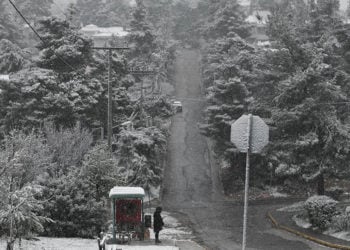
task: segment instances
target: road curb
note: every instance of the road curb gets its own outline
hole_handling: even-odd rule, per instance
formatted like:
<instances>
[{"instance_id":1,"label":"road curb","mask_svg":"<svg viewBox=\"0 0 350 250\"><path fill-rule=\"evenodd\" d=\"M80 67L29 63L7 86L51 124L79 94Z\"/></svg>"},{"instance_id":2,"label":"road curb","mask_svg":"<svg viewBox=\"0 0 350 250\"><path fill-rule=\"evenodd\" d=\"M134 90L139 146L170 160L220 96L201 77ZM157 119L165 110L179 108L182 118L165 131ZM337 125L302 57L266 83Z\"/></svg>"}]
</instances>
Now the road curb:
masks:
<instances>
[{"instance_id":1,"label":"road curb","mask_svg":"<svg viewBox=\"0 0 350 250\"><path fill-rule=\"evenodd\" d=\"M280 229L296 235L301 237L319 244L324 246L333 248L335 249L350 250L350 246L346 246L332 243L319 239L301 232L283 225L279 224L277 220L272 216L270 212L268 212L266 216L270 220L274 227L275 227L278 229Z\"/></svg>"}]
</instances>

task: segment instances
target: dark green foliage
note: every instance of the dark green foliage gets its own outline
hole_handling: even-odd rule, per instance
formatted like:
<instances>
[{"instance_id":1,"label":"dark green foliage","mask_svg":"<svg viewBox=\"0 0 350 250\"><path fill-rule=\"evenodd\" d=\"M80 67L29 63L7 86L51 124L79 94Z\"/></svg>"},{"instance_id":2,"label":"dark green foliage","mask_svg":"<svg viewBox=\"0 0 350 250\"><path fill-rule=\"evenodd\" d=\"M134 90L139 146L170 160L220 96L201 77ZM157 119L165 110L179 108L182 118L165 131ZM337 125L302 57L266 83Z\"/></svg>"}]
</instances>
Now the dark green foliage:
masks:
<instances>
[{"instance_id":1,"label":"dark green foliage","mask_svg":"<svg viewBox=\"0 0 350 250\"><path fill-rule=\"evenodd\" d=\"M39 233L43 231L43 223L51 220L39 214L43 208L43 206L40 201L40 196L42 192L42 187L37 184L38 180L43 177L45 172L50 166L52 160L50 153L45 145L43 135L32 132L26 134L18 130L13 130L6 136L0 145L0 217L1 235L5 234L7 237L8 245L11 245L16 238L23 237L35 233Z\"/></svg>"},{"instance_id":2,"label":"dark green foliage","mask_svg":"<svg viewBox=\"0 0 350 250\"><path fill-rule=\"evenodd\" d=\"M147 19L147 14L146 7L143 2L143 0L138 0L137 5L132 14L132 18L130 22L131 32L129 36L130 45L132 48L131 53L132 57L136 56L140 58L140 56L144 60L151 55L151 53L155 50L156 46L155 39L156 38L153 30Z\"/></svg>"},{"instance_id":3,"label":"dark green foliage","mask_svg":"<svg viewBox=\"0 0 350 250\"><path fill-rule=\"evenodd\" d=\"M101 27L120 26L124 27L128 26L128 20L130 20L131 7L129 6L129 2L126 0L120 0L116 1L112 0L108 0L103 3L93 0L78 0L76 5L79 10L80 20L84 26L85 25L94 24Z\"/></svg>"},{"instance_id":4,"label":"dark green foliage","mask_svg":"<svg viewBox=\"0 0 350 250\"><path fill-rule=\"evenodd\" d=\"M281 33L276 38L282 48L287 49L292 56L295 71L289 73L281 83L273 104L274 111L272 117L277 127L276 133L277 137L271 148L271 154L278 158L280 168L285 164L291 168L297 169L298 176L302 175L304 181L315 181L319 182L318 191L321 195L324 191L324 178L330 176L344 174L344 168L349 153L348 146L350 128L345 121L349 116L348 112L344 113L344 106L340 104L349 100L347 83L348 75L344 71L347 65L343 59L344 51L348 49L343 37L348 28L340 22L337 17L321 11L323 7L320 2L314 9L308 23L298 26L293 22L286 22L287 29L276 29L277 33ZM316 34L316 29L321 33ZM324 23L319 25L320 20ZM306 31L313 30L315 33ZM272 17L271 22L276 19ZM334 20L328 23L330 19ZM269 28L274 30L273 26Z\"/></svg>"},{"instance_id":5,"label":"dark green foliage","mask_svg":"<svg viewBox=\"0 0 350 250\"><path fill-rule=\"evenodd\" d=\"M92 144L92 134L86 129L82 128L80 124L76 124L73 128L67 128L63 129L62 127L58 129L55 128L54 124L45 124L44 128L44 132L46 136L47 147L48 147L52 155L54 163L52 167L47 171L51 178L58 178L69 173L74 170L81 167L83 159L86 154L90 149Z\"/></svg>"},{"instance_id":6,"label":"dark green foliage","mask_svg":"<svg viewBox=\"0 0 350 250\"><path fill-rule=\"evenodd\" d=\"M304 207L307 213L309 220L313 227L316 227L320 229L320 230L324 230L328 228L331 222L332 218L336 215L337 211L336 210L336 206L337 202L334 200L326 196L312 196L306 201L305 202Z\"/></svg>"},{"instance_id":7,"label":"dark green foliage","mask_svg":"<svg viewBox=\"0 0 350 250\"><path fill-rule=\"evenodd\" d=\"M199 6L200 12L201 10L203 20L200 28L204 36L208 39L214 39L226 37L233 37L237 35L243 38L247 38L250 34L248 24L244 20L245 18L244 11L242 11L241 7L236 0L232 1L232 0L219 1L213 0L207 0L202 2Z\"/></svg>"},{"instance_id":8,"label":"dark green foliage","mask_svg":"<svg viewBox=\"0 0 350 250\"><path fill-rule=\"evenodd\" d=\"M172 109L170 101L165 98L167 97L161 96L159 97L151 97L146 99L144 108L147 114L148 114L153 118L159 117L164 118L170 117L172 114Z\"/></svg>"},{"instance_id":9,"label":"dark green foliage","mask_svg":"<svg viewBox=\"0 0 350 250\"><path fill-rule=\"evenodd\" d=\"M148 128L141 128L135 131L127 131L123 130L120 134L120 138L118 141L117 150L116 154L118 159L118 166L121 172L125 177L126 184L129 185L140 186L146 188L150 186L157 186L161 183L162 169L162 163L163 155L165 151L166 139L163 133L158 129L154 127L150 127Z\"/></svg>"},{"instance_id":10,"label":"dark green foliage","mask_svg":"<svg viewBox=\"0 0 350 250\"><path fill-rule=\"evenodd\" d=\"M84 160L82 164L81 177L90 185L91 189L90 191L97 201L104 200L108 199L108 194L111 188L117 185L121 185L124 184L120 181L120 177L118 175L117 163L115 159L110 157L110 154L106 145L96 145L85 155Z\"/></svg>"},{"instance_id":11,"label":"dark green foliage","mask_svg":"<svg viewBox=\"0 0 350 250\"><path fill-rule=\"evenodd\" d=\"M13 10L13 7L7 2L9 1L1 1L0 4L0 40L3 39L7 39L13 42L19 42L21 37L19 33L20 29L18 24L17 26L16 23L11 11Z\"/></svg>"},{"instance_id":12,"label":"dark green foliage","mask_svg":"<svg viewBox=\"0 0 350 250\"><path fill-rule=\"evenodd\" d=\"M10 41L5 39L1 39L3 40L0 40L0 74L7 74L19 71L25 65L26 61L24 57L23 52L18 46L14 44Z\"/></svg>"},{"instance_id":13,"label":"dark green foliage","mask_svg":"<svg viewBox=\"0 0 350 250\"><path fill-rule=\"evenodd\" d=\"M37 64L41 67L54 70L60 73L78 70L85 66L92 58L92 49L91 51L92 42L79 36L78 32L70 27L69 23L66 21L60 20L54 17L51 17L40 20L38 30L45 43L40 43L36 46L41 51L39 60Z\"/></svg>"},{"instance_id":14,"label":"dark green foliage","mask_svg":"<svg viewBox=\"0 0 350 250\"><path fill-rule=\"evenodd\" d=\"M260 175L260 184L269 177L261 171L269 166L270 171L274 171L274 178L278 183L286 181L298 183L318 183L318 192L323 194L325 177L345 175L349 150L350 128L347 124L349 119L346 103L349 99L347 51L349 51L348 36L349 27L341 22L334 11L326 12L325 1L311 6L298 1L284 1L272 8L268 28L268 33L274 45L267 49L253 48L234 38L229 35L210 44L203 59L203 80L208 89L208 98L210 105L207 109L207 123L203 127L205 134L215 139L217 152L224 161L223 165L230 165L236 177L240 175L244 162L239 160L236 150L229 141L231 123L245 112L256 114L266 119L270 126L270 146L260 157L254 158L256 168L254 172L253 179ZM337 4L335 0L332 4L336 10Z\"/></svg>"},{"instance_id":15,"label":"dark green foliage","mask_svg":"<svg viewBox=\"0 0 350 250\"><path fill-rule=\"evenodd\" d=\"M51 5L53 4L53 0L29 0L31 1L25 0L18 0L14 3L16 3L18 8L20 9L22 14L32 23L43 17L47 17L47 16L51 15L50 8L51 10Z\"/></svg>"},{"instance_id":16,"label":"dark green foliage","mask_svg":"<svg viewBox=\"0 0 350 250\"><path fill-rule=\"evenodd\" d=\"M94 187L78 173L73 171L68 176L64 176L58 179L49 180L45 183L44 196L47 200L44 205L44 209L43 214L55 221L52 223L46 223L45 228L44 235L48 236L63 237L93 237L97 234L107 221L108 217L107 207L103 203L103 201L97 201L95 195L92 191Z\"/></svg>"},{"instance_id":17,"label":"dark green foliage","mask_svg":"<svg viewBox=\"0 0 350 250\"><path fill-rule=\"evenodd\" d=\"M205 111L207 120L202 126L202 131L208 136L214 138L217 143L217 149L219 154L231 158L232 146L230 142L230 124L237 119L243 114L248 111L248 106L251 101L251 94L248 89L247 82L251 76L247 75L248 71L251 70L252 64L251 60L253 48L248 45L241 39L237 37L236 38L218 39L210 45L210 48L203 60L205 67L203 73L204 83L208 86L207 91L207 97L209 104Z\"/></svg>"}]
</instances>

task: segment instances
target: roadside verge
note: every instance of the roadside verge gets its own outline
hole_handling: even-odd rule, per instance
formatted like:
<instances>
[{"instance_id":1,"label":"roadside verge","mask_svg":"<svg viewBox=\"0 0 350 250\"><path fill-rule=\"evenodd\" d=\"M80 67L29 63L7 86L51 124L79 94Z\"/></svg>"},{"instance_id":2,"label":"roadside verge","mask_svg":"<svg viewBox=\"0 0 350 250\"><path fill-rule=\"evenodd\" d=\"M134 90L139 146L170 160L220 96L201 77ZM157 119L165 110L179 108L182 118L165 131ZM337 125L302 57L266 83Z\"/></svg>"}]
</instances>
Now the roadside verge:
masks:
<instances>
[{"instance_id":1,"label":"roadside verge","mask_svg":"<svg viewBox=\"0 0 350 250\"><path fill-rule=\"evenodd\" d=\"M292 228L279 223L272 215L271 212L268 212L266 216L271 222L275 228L286 231L290 233L294 234L298 236L314 242L324 246L336 249L349 250L350 250L350 246L343 245L329 242L310 235L306 233L302 232Z\"/></svg>"}]
</instances>

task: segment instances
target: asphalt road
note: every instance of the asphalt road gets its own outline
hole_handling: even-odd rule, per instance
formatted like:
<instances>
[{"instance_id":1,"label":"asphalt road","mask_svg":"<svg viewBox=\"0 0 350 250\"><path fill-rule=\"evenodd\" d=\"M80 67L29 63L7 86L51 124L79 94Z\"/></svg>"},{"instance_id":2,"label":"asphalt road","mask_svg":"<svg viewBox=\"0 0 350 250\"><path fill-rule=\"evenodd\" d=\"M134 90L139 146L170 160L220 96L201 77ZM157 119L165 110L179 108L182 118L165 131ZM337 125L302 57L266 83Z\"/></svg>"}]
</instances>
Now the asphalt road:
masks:
<instances>
[{"instance_id":1,"label":"asphalt road","mask_svg":"<svg viewBox=\"0 0 350 250\"><path fill-rule=\"evenodd\" d=\"M242 221L243 209L242 204L227 200L223 195L222 188L220 183L218 170L213 163L206 138L199 133L198 123L202 121L205 104L203 100L200 72L200 56L198 52L193 50L183 50L178 52L176 64L175 87L175 95L183 104L183 112L174 116L172 123L170 140L169 140L167 165L165 169L162 197L163 207L177 216L179 220L188 226L193 230L198 242L211 250L240 250L242 239ZM282 204L259 204L250 206L248 212L248 224L247 249L278 250L313 250L326 248L284 232L274 229L266 218L266 211Z\"/></svg>"}]
</instances>

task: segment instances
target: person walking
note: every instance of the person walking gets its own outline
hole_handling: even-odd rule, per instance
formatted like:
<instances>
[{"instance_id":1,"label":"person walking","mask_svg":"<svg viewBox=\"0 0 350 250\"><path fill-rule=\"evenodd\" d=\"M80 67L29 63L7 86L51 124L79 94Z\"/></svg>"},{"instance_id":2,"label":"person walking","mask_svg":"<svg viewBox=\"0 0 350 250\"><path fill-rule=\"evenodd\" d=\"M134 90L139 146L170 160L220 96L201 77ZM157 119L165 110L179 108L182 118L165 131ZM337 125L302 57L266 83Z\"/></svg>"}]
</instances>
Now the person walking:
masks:
<instances>
[{"instance_id":1,"label":"person walking","mask_svg":"<svg viewBox=\"0 0 350 250\"><path fill-rule=\"evenodd\" d=\"M154 213L154 222L153 229L155 233L155 243L161 243L161 241L159 239L159 233L162 229L164 225L163 219L162 219L161 215L162 209L161 207L157 207L155 212Z\"/></svg>"}]
</instances>

